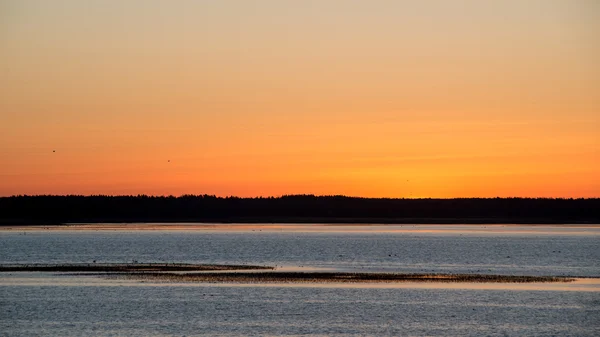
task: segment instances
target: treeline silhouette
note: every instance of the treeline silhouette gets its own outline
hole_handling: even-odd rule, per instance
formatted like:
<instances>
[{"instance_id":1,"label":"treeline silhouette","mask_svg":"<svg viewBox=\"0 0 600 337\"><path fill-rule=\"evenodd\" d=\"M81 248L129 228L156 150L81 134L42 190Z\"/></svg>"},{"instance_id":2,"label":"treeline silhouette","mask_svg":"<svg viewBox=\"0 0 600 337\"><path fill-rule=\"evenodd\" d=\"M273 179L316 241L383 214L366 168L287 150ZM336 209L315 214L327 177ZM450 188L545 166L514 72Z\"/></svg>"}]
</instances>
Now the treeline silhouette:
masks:
<instances>
[{"instance_id":1,"label":"treeline silhouette","mask_svg":"<svg viewBox=\"0 0 600 337\"><path fill-rule=\"evenodd\" d=\"M0 198L0 224L16 224L64 223L83 222L264 222L303 223L319 222L328 223L600 223L600 199L500 198L418 199L361 198L357 197L334 196L294 195L278 197L241 198L237 197L218 197L209 195L157 196L140 195L136 196L85 196L70 195L66 196L16 196Z\"/></svg>"}]
</instances>

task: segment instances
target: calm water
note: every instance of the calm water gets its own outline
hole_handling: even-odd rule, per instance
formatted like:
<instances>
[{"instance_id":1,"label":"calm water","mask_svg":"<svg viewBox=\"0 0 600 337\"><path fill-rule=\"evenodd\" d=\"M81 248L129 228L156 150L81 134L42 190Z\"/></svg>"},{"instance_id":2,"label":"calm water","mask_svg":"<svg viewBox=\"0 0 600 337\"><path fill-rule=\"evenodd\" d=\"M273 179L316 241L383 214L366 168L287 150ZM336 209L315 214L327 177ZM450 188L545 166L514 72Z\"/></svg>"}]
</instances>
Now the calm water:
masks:
<instances>
[{"instance_id":1,"label":"calm water","mask_svg":"<svg viewBox=\"0 0 600 337\"><path fill-rule=\"evenodd\" d=\"M81 335L111 336L190 335L558 335L600 336L600 292L598 287L582 290L567 286L531 288L507 285L485 289L467 284L450 287L443 285L413 286L267 285L151 284L134 281L111 281L96 277L74 277L41 273L12 273L0 275L0 335L49 335L58 336ZM498 274L600 276L600 227L567 228L544 226L488 226L292 227L249 227L235 229L136 231L0 231L0 263L132 262L242 263L336 270L416 272L469 272Z\"/></svg>"}]
</instances>

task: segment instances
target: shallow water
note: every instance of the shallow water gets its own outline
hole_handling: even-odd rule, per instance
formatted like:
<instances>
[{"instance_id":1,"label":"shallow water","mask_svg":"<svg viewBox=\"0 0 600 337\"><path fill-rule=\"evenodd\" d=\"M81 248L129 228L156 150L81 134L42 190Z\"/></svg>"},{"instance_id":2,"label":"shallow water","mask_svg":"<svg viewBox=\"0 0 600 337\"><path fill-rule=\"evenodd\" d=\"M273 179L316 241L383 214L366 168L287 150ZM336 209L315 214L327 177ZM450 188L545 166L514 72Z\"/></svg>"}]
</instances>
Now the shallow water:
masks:
<instances>
[{"instance_id":1,"label":"shallow water","mask_svg":"<svg viewBox=\"0 0 600 337\"><path fill-rule=\"evenodd\" d=\"M171 262L268 265L272 266L303 267L358 271L437 272L448 273L475 273L560 276L600 276L600 227L516 226L388 226L253 226L217 226L212 230L140 230L106 231L82 230L0 231L0 263L94 263L109 262L120 263L136 261L141 262Z\"/></svg>"},{"instance_id":2,"label":"shallow water","mask_svg":"<svg viewBox=\"0 0 600 337\"><path fill-rule=\"evenodd\" d=\"M600 293L575 292L453 289L314 287L212 286L208 285L190 286L164 285L136 286L24 286L0 287L3 296L0 329L7 335L39 335L52 336L85 335L105 336L118 335L136 336L181 335L296 335L304 334L339 335L557 335L597 336L600 331L599 318Z\"/></svg>"},{"instance_id":3,"label":"shallow water","mask_svg":"<svg viewBox=\"0 0 600 337\"><path fill-rule=\"evenodd\" d=\"M558 335L600 336L600 284L585 280L571 284L526 285L504 284L298 285L165 284L105 279L101 277L74 277L49 273L0 273L0 331L6 336L29 335L65 336L82 335L108 336L209 335ZM333 270L415 272L456 272L531 275L600 276L600 227L510 226L296 226L285 226L187 227L156 231L130 229L123 231L66 230L0 231L0 263L139 262L240 263L284 266L287 270L320 268Z\"/></svg>"}]
</instances>

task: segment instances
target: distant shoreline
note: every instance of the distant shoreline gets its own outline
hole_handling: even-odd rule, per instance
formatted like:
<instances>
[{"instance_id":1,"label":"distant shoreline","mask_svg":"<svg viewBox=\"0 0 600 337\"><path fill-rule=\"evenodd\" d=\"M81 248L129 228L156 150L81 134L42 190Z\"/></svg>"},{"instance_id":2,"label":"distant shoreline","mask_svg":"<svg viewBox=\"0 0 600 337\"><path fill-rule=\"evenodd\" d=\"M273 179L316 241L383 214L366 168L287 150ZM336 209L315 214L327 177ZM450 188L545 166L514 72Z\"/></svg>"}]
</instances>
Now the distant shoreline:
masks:
<instances>
[{"instance_id":1,"label":"distant shoreline","mask_svg":"<svg viewBox=\"0 0 600 337\"><path fill-rule=\"evenodd\" d=\"M0 229L8 227L70 227L84 225L111 225L115 226L138 225L195 225L245 225L271 224L302 225L314 224L338 226L349 225L421 225L544 225L567 226L588 226L600 225L600 221L569 220L544 218L536 219L492 218L446 218L442 219L436 218L234 218L226 220L171 220L165 219L149 220L145 219L133 220L96 219L80 222L57 222L26 220L0 220Z\"/></svg>"},{"instance_id":2,"label":"distant shoreline","mask_svg":"<svg viewBox=\"0 0 600 337\"><path fill-rule=\"evenodd\" d=\"M496 233L505 234L530 233L538 228L563 228L562 233L573 235L589 235L588 229L600 229L600 224L370 224L342 223L328 224L324 223L304 224L282 223L154 223L77 223L79 224L47 225L0 226L0 232L11 232L25 234L29 232L70 231L202 231L231 232L278 232L316 232L323 233L327 232L338 233L362 232L416 233Z\"/></svg>"},{"instance_id":3,"label":"distant shoreline","mask_svg":"<svg viewBox=\"0 0 600 337\"><path fill-rule=\"evenodd\" d=\"M199 195L172 197L139 195L141 196L26 196L0 197L0 226L25 226L64 225L74 223L212 223L227 224L240 223L251 224L268 223L291 224L504 224L600 224L600 199L500 198L429 199L397 199L302 195L262 198L219 197L207 195Z\"/></svg>"}]
</instances>

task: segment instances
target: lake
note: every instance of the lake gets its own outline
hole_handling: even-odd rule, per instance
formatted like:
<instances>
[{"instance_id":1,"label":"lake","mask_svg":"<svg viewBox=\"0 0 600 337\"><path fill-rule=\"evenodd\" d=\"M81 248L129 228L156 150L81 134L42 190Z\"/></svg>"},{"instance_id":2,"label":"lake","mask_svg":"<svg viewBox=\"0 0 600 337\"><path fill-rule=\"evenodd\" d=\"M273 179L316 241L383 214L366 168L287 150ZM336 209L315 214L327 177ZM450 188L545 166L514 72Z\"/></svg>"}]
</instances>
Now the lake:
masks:
<instances>
[{"instance_id":1,"label":"lake","mask_svg":"<svg viewBox=\"0 0 600 337\"><path fill-rule=\"evenodd\" d=\"M593 278L565 284L471 284L467 283L339 284L267 284L163 283L107 279L101 276L77 276L53 273L14 273L0 273L0 330L4 335L87 336L302 335L561 335L600 336L600 284ZM213 225L191 224L157 225L119 225L99 224L61 228L17 228L0 230L0 263L95 263L168 262L269 265L279 270L458 273L591 277L600 278L600 226L422 225L365 226L285 225Z\"/></svg>"}]
</instances>

